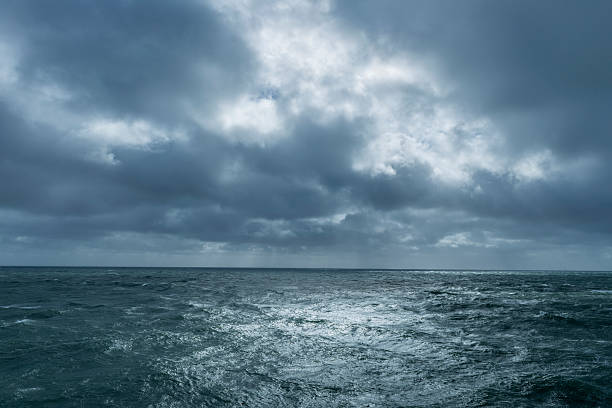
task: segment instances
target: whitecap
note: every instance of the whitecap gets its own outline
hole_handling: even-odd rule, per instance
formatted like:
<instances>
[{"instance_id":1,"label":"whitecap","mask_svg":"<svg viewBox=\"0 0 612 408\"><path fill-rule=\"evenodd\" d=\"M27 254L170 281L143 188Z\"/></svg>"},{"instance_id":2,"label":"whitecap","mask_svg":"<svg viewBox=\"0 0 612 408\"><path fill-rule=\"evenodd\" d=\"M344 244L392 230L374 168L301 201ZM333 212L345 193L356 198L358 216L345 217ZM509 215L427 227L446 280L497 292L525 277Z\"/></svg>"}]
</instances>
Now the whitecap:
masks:
<instances>
[{"instance_id":1,"label":"whitecap","mask_svg":"<svg viewBox=\"0 0 612 408\"><path fill-rule=\"evenodd\" d=\"M39 391L43 389L40 387L30 387L28 388L21 388L16 390L16 393L21 394L25 393L29 393Z\"/></svg>"},{"instance_id":2,"label":"whitecap","mask_svg":"<svg viewBox=\"0 0 612 408\"><path fill-rule=\"evenodd\" d=\"M26 319L21 319L14 322L14 324L25 324L30 323L35 321L30 319L24 318Z\"/></svg>"},{"instance_id":3,"label":"whitecap","mask_svg":"<svg viewBox=\"0 0 612 408\"><path fill-rule=\"evenodd\" d=\"M29 306L14 304L10 305L0 305L0 309L26 309L24 310L33 309L38 309L41 307L39 306Z\"/></svg>"}]
</instances>

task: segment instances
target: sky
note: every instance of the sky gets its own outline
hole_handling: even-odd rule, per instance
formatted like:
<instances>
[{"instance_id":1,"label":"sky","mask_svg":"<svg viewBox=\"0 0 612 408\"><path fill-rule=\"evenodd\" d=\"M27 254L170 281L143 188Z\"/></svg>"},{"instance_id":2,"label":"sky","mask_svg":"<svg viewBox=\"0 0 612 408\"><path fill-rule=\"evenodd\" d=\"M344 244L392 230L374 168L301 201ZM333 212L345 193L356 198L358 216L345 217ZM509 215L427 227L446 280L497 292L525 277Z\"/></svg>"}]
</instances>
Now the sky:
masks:
<instances>
[{"instance_id":1,"label":"sky","mask_svg":"<svg viewBox=\"0 0 612 408\"><path fill-rule=\"evenodd\" d=\"M612 1L466 1L256 0L112 1L68 0L60 2L6 0L0 18L0 265L73 265L541 269L612 269L612 24Z\"/></svg>"}]
</instances>

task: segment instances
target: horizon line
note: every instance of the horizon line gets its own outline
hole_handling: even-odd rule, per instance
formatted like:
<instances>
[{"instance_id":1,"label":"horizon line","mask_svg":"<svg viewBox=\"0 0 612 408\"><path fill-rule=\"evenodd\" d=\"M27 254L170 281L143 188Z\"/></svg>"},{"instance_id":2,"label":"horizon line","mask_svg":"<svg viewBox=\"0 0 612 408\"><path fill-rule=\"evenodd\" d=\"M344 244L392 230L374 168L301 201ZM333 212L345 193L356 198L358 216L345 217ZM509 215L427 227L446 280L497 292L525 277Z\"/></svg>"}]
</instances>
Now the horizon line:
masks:
<instances>
[{"instance_id":1,"label":"horizon line","mask_svg":"<svg viewBox=\"0 0 612 408\"><path fill-rule=\"evenodd\" d=\"M516 269L496 268L411 268L394 267L392 268L378 267L279 267L235 266L133 266L99 265L95 266L89 265L0 265L0 268L69 268L73 269L80 268L105 269L107 268L126 269L229 269L237 269L252 270L256 269L273 270L340 270L369 271L451 271L466 272L470 271L477 272L489 272L493 271L504 272L536 272L540 271L545 272L612 272L610 269L557 269L535 268L520 268Z\"/></svg>"}]
</instances>

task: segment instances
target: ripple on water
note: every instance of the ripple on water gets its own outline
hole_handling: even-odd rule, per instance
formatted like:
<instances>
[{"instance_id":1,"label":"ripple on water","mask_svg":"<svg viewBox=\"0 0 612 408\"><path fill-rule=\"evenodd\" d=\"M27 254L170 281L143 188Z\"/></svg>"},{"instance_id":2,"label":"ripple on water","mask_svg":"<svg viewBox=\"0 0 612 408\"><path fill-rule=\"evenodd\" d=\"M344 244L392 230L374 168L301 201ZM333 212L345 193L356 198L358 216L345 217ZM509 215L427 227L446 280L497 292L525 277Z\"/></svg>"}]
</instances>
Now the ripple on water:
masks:
<instances>
[{"instance_id":1,"label":"ripple on water","mask_svg":"<svg viewBox=\"0 0 612 408\"><path fill-rule=\"evenodd\" d=\"M611 406L612 348L608 330L612 324L612 274L567 274L537 272L383 271L182 270L4 269L0 285L11 282L11 293L1 293L0 322L0 399L7 407L38 406L196 406L227 407L308 406L312 407L385 406L446 407L495 406Z\"/></svg>"}]
</instances>

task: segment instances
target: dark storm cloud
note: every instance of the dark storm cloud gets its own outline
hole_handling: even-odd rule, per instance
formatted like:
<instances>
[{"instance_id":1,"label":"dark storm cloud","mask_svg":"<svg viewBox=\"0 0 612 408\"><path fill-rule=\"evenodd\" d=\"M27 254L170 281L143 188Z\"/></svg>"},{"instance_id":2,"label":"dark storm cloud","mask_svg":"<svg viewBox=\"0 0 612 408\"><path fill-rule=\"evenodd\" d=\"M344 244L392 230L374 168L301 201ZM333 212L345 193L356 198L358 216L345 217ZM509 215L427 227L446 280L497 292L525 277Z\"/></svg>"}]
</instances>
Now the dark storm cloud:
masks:
<instances>
[{"instance_id":1,"label":"dark storm cloud","mask_svg":"<svg viewBox=\"0 0 612 408\"><path fill-rule=\"evenodd\" d=\"M385 91L400 94L407 110L426 104L453 103L492 120L505 137L499 157L516 159L547 149L560 170L528 181L509 171L473 170L469 182L449 183L438 180L430 163L416 160L395 166L391 174L357 170L355 162L377 130L370 113L322 120L320 111L306 109L290 116L290 101L283 89L255 83L261 64L236 25L211 8L198 2L45 2L15 1L6 4L0 20L0 41L8 41L17 51L16 82L0 94L0 245L12 250L82 246L116 252L122 245L136 252L194 252L205 243L219 243L228 254L258 248L265 253L357 253L366 266L369 254L383 253L391 267L394 260L424 254L423 262L448 254L452 257L469 248L474 257L497 250L506 265L517 265L512 256L531 249L610 248L612 192L606 185L612 170L609 108L612 104L612 32L605 20L612 10L608 3L496 2L337 2L332 10L337 22L351 35L361 32L385 54L406 53L429 62L437 74L453 83L454 92L438 100L416 86L386 85ZM248 143L239 137L258 133L253 129L226 129L211 119L218 107L252 93L274 101L286 119L273 142ZM51 106L84 120L106 119L129 124L138 119L169 134L179 128L182 137L162 137L145 143L109 142L77 122L61 127L52 115L36 106ZM48 101L39 95L47 87L62 89L69 97ZM16 91L35 98L31 105L19 100ZM457 127L455 136L461 143L463 130Z\"/></svg>"},{"instance_id":2,"label":"dark storm cloud","mask_svg":"<svg viewBox=\"0 0 612 408\"><path fill-rule=\"evenodd\" d=\"M609 112L612 104L612 29L608 21L612 11L612 5L606 1L580 2L528 1L406 2L385 1L381 2L337 2L335 11L337 16L354 30L362 31L373 38L384 38L390 51L405 50L436 61L435 67L454 83L456 88L451 97L472 110L490 116L506 135L506 155L516 158L519 153L546 148L560 157L562 161L583 158L596 161L594 165L552 179L519 185L511 175L498 175L481 172L475 175L475 183L484 188L484 193L471 198L455 194L448 201L462 201L456 204L481 215L514 217L531 221L554 221L591 229L609 229L610 189L606 188L605 180L612 172L610 135L612 120Z\"/></svg>"},{"instance_id":3,"label":"dark storm cloud","mask_svg":"<svg viewBox=\"0 0 612 408\"><path fill-rule=\"evenodd\" d=\"M23 82L49 81L68 88L73 95L72 109L116 113L124 116L135 115L153 116L156 120L169 120L177 115L182 118L185 103L194 103L205 107L221 96L244 84L252 64L248 50L239 38L222 24L218 15L209 8L192 1L173 3L162 1L139 2L133 1L121 1L107 4L94 1L70 1L59 4L53 2L15 1L5 4L1 19L4 33L19 46L22 54L18 70Z\"/></svg>"},{"instance_id":4,"label":"dark storm cloud","mask_svg":"<svg viewBox=\"0 0 612 408\"><path fill-rule=\"evenodd\" d=\"M374 37L386 37L391 50L407 50L438 61L437 68L458 87L455 96L459 102L490 115L507 126L511 139L508 147L545 146L570 155L582 150L599 151L604 148L609 152L611 146L609 134L612 123L608 113L612 100L612 46L609 40L612 33L609 18L612 13L612 3L605 1L580 2L576 1L489 1L473 0L461 2L429 1L388 1L379 2L357 1L341 1L336 4L336 15L354 28Z\"/></svg>"}]
</instances>

